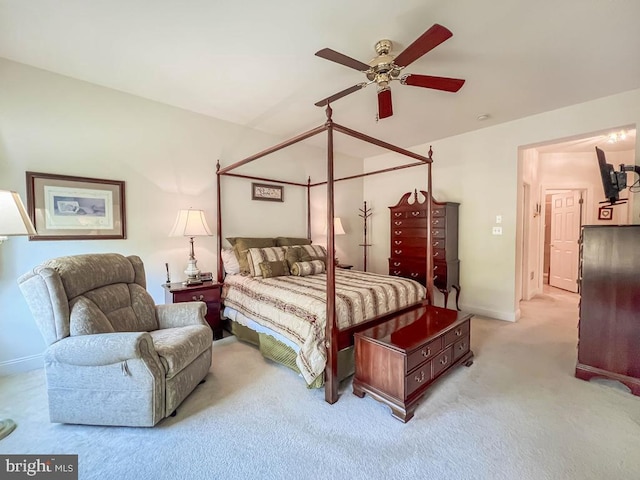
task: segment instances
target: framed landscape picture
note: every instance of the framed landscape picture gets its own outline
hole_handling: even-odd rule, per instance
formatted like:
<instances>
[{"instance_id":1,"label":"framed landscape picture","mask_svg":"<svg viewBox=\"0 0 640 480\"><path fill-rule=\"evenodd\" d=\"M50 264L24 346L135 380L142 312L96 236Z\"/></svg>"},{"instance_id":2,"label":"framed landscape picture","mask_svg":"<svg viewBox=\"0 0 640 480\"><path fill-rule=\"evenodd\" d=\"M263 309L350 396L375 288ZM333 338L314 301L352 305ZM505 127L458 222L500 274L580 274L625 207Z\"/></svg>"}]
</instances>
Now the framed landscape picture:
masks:
<instances>
[{"instance_id":1,"label":"framed landscape picture","mask_svg":"<svg viewBox=\"0 0 640 480\"><path fill-rule=\"evenodd\" d=\"M30 240L67 240L90 239L126 239L125 190L124 181L109 180L32 172L26 172L27 194L27 209L38 234L37 236L30 236Z\"/></svg>"},{"instance_id":2,"label":"framed landscape picture","mask_svg":"<svg viewBox=\"0 0 640 480\"><path fill-rule=\"evenodd\" d=\"M283 186L258 183L252 183L252 200L259 200L272 201L283 202Z\"/></svg>"}]
</instances>

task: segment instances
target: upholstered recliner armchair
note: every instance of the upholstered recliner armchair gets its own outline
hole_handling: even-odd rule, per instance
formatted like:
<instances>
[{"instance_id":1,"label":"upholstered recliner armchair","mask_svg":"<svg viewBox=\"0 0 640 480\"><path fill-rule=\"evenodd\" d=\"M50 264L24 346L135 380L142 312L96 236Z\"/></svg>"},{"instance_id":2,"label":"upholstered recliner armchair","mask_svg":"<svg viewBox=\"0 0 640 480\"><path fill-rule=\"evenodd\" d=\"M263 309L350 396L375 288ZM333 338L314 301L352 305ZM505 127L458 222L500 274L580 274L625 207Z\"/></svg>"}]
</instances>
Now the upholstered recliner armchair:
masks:
<instances>
[{"instance_id":1,"label":"upholstered recliner armchair","mask_svg":"<svg viewBox=\"0 0 640 480\"><path fill-rule=\"evenodd\" d=\"M48 346L44 355L48 393L50 421L61 423L132 426L152 426L175 411L176 407L186 398L207 374L211 364L212 332L205 320L206 305L201 302L156 305L147 291L143 263L138 256L125 257L118 254L88 254L51 259L17 279L20 288Z\"/></svg>"}]
</instances>

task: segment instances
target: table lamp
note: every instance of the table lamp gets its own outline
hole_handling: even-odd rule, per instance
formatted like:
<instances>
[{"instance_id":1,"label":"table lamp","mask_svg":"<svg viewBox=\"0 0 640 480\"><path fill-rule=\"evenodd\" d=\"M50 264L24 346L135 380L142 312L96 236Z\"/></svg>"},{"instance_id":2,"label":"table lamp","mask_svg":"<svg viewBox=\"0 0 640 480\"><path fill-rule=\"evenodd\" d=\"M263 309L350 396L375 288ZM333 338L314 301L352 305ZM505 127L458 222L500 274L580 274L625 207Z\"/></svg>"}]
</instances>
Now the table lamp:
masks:
<instances>
[{"instance_id":1,"label":"table lamp","mask_svg":"<svg viewBox=\"0 0 640 480\"><path fill-rule=\"evenodd\" d=\"M340 217L334 217L334 236L341 235L345 235L346 233L343 227ZM339 266L339 261L337 257L335 259L335 264ZM327 233L327 228L325 225L324 233L325 237Z\"/></svg>"},{"instance_id":2,"label":"table lamp","mask_svg":"<svg viewBox=\"0 0 640 480\"><path fill-rule=\"evenodd\" d=\"M29 218L22 202L19 196L16 192L0 190L0 244L7 240L9 236L37 235L37 233ZM10 434L16 427L15 421L8 419L0 419L0 440Z\"/></svg>"},{"instance_id":3,"label":"table lamp","mask_svg":"<svg viewBox=\"0 0 640 480\"><path fill-rule=\"evenodd\" d=\"M212 234L208 226L204 215L204 211L200 210L189 209L179 211L174 225L169 236L183 236L190 237L190 253L187 267L184 272L187 276L187 280L183 284L190 285L201 284L200 271L197 267L197 261L194 254L194 236L211 236Z\"/></svg>"}]
</instances>

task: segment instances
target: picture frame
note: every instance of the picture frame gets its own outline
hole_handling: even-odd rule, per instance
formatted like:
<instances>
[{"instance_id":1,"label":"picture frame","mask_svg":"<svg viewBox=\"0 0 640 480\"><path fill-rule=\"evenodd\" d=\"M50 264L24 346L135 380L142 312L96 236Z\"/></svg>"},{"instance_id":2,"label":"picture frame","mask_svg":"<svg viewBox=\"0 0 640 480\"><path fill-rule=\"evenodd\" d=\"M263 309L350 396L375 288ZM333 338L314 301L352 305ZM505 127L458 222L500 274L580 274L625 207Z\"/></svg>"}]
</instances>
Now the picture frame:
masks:
<instances>
[{"instance_id":1,"label":"picture frame","mask_svg":"<svg viewBox=\"0 0 640 480\"><path fill-rule=\"evenodd\" d=\"M283 202L284 200L284 195L283 186L279 185L266 184L260 183L252 183L252 200Z\"/></svg>"},{"instance_id":2,"label":"picture frame","mask_svg":"<svg viewBox=\"0 0 640 480\"><path fill-rule=\"evenodd\" d=\"M599 208L598 215L598 219L601 220L612 220L613 218L613 207L609 207L603 206Z\"/></svg>"},{"instance_id":3,"label":"picture frame","mask_svg":"<svg viewBox=\"0 0 640 480\"><path fill-rule=\"evenodd\" d=\"M27 193L27 211L39 235L29 237L30 240L89 240L126 239L125 181L70 176L27 171L26 175Z\"/></svg>"}]
</instances>

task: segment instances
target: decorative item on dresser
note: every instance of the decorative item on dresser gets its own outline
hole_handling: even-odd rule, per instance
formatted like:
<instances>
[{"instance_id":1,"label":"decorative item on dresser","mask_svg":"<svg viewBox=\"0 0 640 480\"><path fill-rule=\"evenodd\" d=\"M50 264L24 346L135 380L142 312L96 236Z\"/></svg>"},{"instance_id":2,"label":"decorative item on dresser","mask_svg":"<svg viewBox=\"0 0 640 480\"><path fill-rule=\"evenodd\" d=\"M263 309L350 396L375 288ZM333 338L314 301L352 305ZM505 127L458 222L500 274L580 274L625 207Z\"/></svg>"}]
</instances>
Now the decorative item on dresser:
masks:
<instances>
[{"instance_id":1,"label":"decorative item on dresser","mask_svg":"<svg viewBox=\"0 0 640 480\"><path fill-rule=\"evenodd\" d=\"M578 354L575 376L586 381L594 377L602 377L621 382L629 388L634 395L640 396L640 323L639 319L640 305L640 254L640 225L589 225L582 228L580 274L580 290Z\"/></svg>"},{"instance_id":2,"label":"decorative item on dresser","mask_svg":"<svg viewBox=\"0 0 640 480\"><path fill-rule=\"evenodd\" d=\"M425 285L426 281L427 223L427 203L428 193L420 190L424 199L421 203L418 198L418 191L404 193L396 206L390 207L390 245L389 274L414 279ZM434 285L444 296L444 306L447 307L449 293L453 287L456 291L456 307L459 311L459 297L461 288L459 282L458 233L458 211L459 203L447 202L438 202L433 199L431 225L434 278ZM409 198L414 195L414 201L409 204Z\"/></svg>"},{"instance_id":3,"label":"decorative item on dresser","mask_svg":"<svg viewBox=\"0 0 640 480\"><path fill-rule=\"evenodd\" d=\"M216 282L210 281L204 281L198 285L186 285L182 283L171 283L162 285L165 290L165 304L199 301L206 303L207 307L207 311L205 318L207 322L213 330L213 337L215 341L223 337L223 331L221 318L220 314L221 306L220 294L222 285Z\"/></svg>"}]
</instances>

